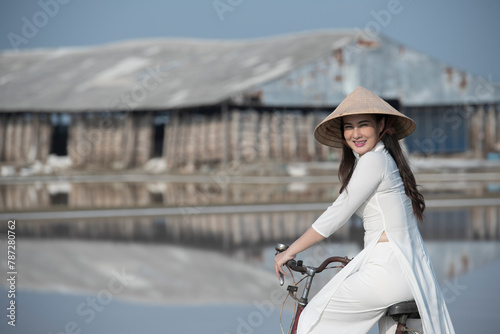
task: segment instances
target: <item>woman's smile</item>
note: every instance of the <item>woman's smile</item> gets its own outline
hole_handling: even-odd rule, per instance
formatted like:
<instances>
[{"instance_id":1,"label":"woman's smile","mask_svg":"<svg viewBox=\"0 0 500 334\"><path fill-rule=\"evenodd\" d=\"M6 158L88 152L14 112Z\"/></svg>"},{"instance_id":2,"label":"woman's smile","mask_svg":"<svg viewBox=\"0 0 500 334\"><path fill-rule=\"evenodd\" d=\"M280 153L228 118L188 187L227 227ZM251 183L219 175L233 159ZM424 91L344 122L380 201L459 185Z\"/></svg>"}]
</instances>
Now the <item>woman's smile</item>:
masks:
<instances>
[{"instance_id":1,"label":"woman's smile","mask_svg":"<svg viewBox=\"0 0 500 334\"><path fill-rule=\"evenodd\" d=\"M365 145L366 144L366 140L362 141L353 141L354 143L357 147L361 147Z\"/></svg>"}]
</instances>

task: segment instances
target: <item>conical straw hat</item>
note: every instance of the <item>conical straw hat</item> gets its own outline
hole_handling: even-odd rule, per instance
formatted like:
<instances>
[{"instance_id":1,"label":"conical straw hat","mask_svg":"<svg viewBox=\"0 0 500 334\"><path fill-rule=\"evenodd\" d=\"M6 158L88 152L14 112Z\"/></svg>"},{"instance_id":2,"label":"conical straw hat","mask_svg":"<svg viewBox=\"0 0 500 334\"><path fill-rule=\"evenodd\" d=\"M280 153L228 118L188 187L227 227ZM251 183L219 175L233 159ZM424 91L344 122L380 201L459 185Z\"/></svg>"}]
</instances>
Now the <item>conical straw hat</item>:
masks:
<instances>
[{"instance_id":1,"label":"conical straw hat","mask_svg":"<svg viewBox=\"0 0 500 334\"><path fill-rule=\"evenodd\" d=\"M325 145L338 148L342 148L344 141L343 136L343 132L341 128L341 117L350 115L365 114L380 114L393 116L392 128L394 129L394 136L399 140L409 135L415 130L416 126L415 122L411 119L398 111L378 96L364 87L358 86L355 90L348 95L335 110L320 123L316 128L314 132L314 136L316 140Z\"/></svg>"}]
</instances>

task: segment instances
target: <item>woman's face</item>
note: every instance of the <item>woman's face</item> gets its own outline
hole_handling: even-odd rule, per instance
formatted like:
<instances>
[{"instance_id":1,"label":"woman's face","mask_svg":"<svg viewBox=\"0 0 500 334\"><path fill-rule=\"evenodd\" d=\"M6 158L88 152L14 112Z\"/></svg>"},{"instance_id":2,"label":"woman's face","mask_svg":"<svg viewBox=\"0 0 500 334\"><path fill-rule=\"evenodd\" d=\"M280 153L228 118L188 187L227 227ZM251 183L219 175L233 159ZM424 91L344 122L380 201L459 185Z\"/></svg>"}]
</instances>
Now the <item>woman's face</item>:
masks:
<instances>
[{"instance_id":1,"label":"woman's face","mask_svg":"<svg viewBox=\"0 0 500 334\"><path fill-rule=\"evenodd\" d=\"M372 115L352 115L343 117L343 131L345 139L350 148L361 156L367 152L371 151L374 147L384 126L385 122L384 117L378 124L376 120Z\"/></svg>"}]
</instances>

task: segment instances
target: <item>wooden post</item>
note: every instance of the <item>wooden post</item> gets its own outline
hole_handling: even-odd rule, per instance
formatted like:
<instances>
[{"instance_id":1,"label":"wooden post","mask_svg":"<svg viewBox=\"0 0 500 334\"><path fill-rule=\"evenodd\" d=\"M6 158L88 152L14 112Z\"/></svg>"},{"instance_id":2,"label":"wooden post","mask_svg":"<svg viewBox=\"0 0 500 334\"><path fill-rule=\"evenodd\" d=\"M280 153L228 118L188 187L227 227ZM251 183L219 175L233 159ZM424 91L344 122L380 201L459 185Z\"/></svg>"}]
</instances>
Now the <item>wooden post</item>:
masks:
<instances>
[{"instance_id":1,"label":"wooden post","mask_svg":"<svg viewBox=\"0 0 500 334\"><path fill-rule=\"evenodd\" d=\"M32 114L22 115L22 137L20 145L21 147L21 155L23 158L23 163L33 163L35 160L34 151L31 150L31 143L33 140L34 128L34 124L32 120Z\"/></svg>"},{"instance_id":2,"label":"wooden post","mask_svg":"<svg viewBox=\"0 0 500 334\"><path fill-rule=\"evenodd\" d=\"M167 169L173 169L175 166L175 160L178 156L177 152L179 152L179 147L178 147L181 143L178 138L179 134L179 110L175 110L170 112L169 122L165 124L165 132L163 148L163 156L166 160Z\"/></svg>"},{"instance_id":3,"label":"wooden post","mask_svg":"<svg viewBox=\"0 0 500 334\"><path fill-rule=\"evenodd\" d=\"M231 160L237 163L241 162L241 156L240 152L241 146L241 130L240 126L241 112L237 109L233 109L231 112L231 128L230 132L231 134L230 139L231 145L230 154Z\"/></svg>"},{"instance_id":4,"label":"wooden post","mask_svg":"<svg viewBox=\"0 0 500 334\"><path fill-rule=\"evenodd\" d=\"M174 157L171 163L174 168L178 168L185 165L187 160L186 156L187 152L186 129L186 124L185 126L186 121L184 117L179 113L177 113L178 119L178 129L177 134L175 154L169 155Z\"/></svg>"},{"instance_id":5,"label":"wooden post","mask_svg":"<svg viewBox=\"0 0 500 334\"><path fill-rule=\"evenodd\" d=\"M135 166L142 166L150 159L152 151L152 131L153 129L152 116L151 112L146 112L138 117L137 118L138 124L136 141L135 152L137 158L135 162Z\"/></svg>"},{"instance_id":6,"label":"wooden post","mask_svg":"<svg viewBox=\"0 0 500 334\"><path fill-rule=\"evenodd\" d=\"M206 162L207 156L207 118L206 114L202 114L200 118L196 123L196 132L192 134L196 136L197 142L196 147L197 151L196 158L197 163L196 166L200 166Z\"/></svg>"},{"instance_id":7,"label":"wooden post","mask_svg":"<svg viewBox=\"0 0 500 334\"><path fill-rule=\"evenodd\" d=\"M40 132L38 147L38 159L44 164L48 159L51 141L52 128L50 120L50 115L46 113L40 115L40 129L39 134Z\"/></svg>"},{"instance_id":8,"label":"wooden post","mask_svg":"<svg viewBox=\"0 0 500 334\"><path fill-rule=\"evenodd\" d=\"M124 130L124 123L123 118L115 114L112 120L112 138L111 140L113 148L113 156L112 161L110 161L112 167L117 169L121 169L125 167L122 160L123 160L125 135ZM107 130L108 132L111 128Z\"/></svg>"},{"instance_id":9,"label":"wooden post","mask_svg":"<svg viewBox=\"0 0 500 334\"><path fill-rule=\"evenodd\" d=\"M16 162L17 163L24 164L25 162L25 156L23 150L23 144L24 120L24 115L20 113L19 112L16 116L15 135L15 139L13 140L14 152L14 158Z\"/></svg>"},{"instance_id":10,"label":"wooden post","mask_svg":"<svg viewBox=\"0 0 500 334\"><path fill-rule=\"evenodd\" d=\"M258 130L259 131L258 136L259 147L258 152L259 150L259 157L261 161L265 161L270 159L270 115L268 112L262 111L260 115L260 120Z\"/></svg>"},{"instance_id":11,"label":"wooden post","mask_svg":"<svg viewBox=\"0 0 500 334\"><path fill-rule=\"evenodd\" d=\"M283 161L284 157L284 153L283 136L283 127L285 115L285 114L284 110L283 112L278 112L277 111L275 120L273 124L274 129L271 130L275 133L277 152L277 156L278 160Z\"/></svg>"},{"instance_id":12,"label":"wooden post","mask_svg":"<svg viewBox=\"0 0 500 334\"><path fill-rule=\"evenodd\" d=\"M8 163L13 163L14 159L13 152L15 148L14 142L15 138L15 122L17 115L18 114L10 114L10 115L7 119L6 123L5 152L5 161Z\"/></svg>"},{"instance_id":13,"label":"wooden post","mask_svg":"<svg viewBox=\"0 0 500 334\"><path fill-rule=\"evenodd\" d=\"M39 146L40 124L39 114L34 112L31 116L31 130L30 128L31 136L28 142L28 150L29 162L32 163L36 161L38 156Z\"/></svg>"},{"instance_id":14,"label":"wooden post","mask_svg":"<svg viewBox=\"0 0 500 334\"><path fill-rule=\"evenodd\" d=\"M6 124L6 135L5 139L6 143L5 148L5 161L10 164L14 162L14 159L13 152L15 148L14 142L15 140L15 126L16 114L11 114L8 118Z\"/></svg>"},{"instance_id":15,"label":"wooden post","mask_svg":"<svg viewBox=\"0 0 500 334\"><path fill-rule=\"evenodd\" d=\"M282 152L282 160L286 161L290 161L290 154L292 150L292 143L293 131L291 119L291 114L287 112L282 112L280 115L279 136L281 142Z\"/></svg>"},{"instance_id":16,"label":"wooden post","mask_svg":"<svg viewBox=\"0 0 500 334\"><path fill-rule=\"evenodd\" d=\"M8 140L7 133L7 127L8 115L1 112L0 117L0 162L6 161L5 154L5 152Z\"/></svg>"},{"instance_id":17,"label":"wooden post","mask_svg":"<svg viewBox=\"0 0 500 334\"><path fill-rule=\"evenodd\" d=\"M257 140L257 127L258 115L255 110L251 110L240 116L240 123L239 150L241 155L241 159L247 162L253 162L257 156L258 143Z\"/></svg>"},{"instance_id":18,"label":"wooden post","mask_svg":"<svg viewBox=\"0 0 500 334\"><path fill-rule=\"evenodd\" d=\"M270 158L274 160L280 160L282 156L281 151L281 141L280 136L281 136L280 132L281 132L280 126L279 113L278 111L273 110L270 116L269 138L270 146Z\"/></svg>"},{"instance_id":19,"label":"wooden post","mask_svg":"<svg viewBox=\"0 0 500 334\"><path fill-rule=\"evenodd\" d=\"M92 146L87 136L89 131L88 122L89 122L88 118L90 117L88 113L85 113L80 120L80 125L78 135L76 143L75 141L79 162L80 160L79 166L84 166L88 165L91 161L92 155Z\"/></svg>"},{"instance_id":20,"label":"wooden post","mask_svg":"<svg viewBox=\"0 0 500 334\"><path fill-rule=\"evenodd\" d=\"M315 127L314 118L314 113L312 112L308 112L306 116L305 123L306 124L305 129L304 129L306 133L305 136L305 140L307 143L307 159L308 161L312 160L316 160L315 144L314 131Z\"/></svg>"},{"instance_id":21,"label":"wooden post","mask_svg":"<svg viewBox=\"0 0 500 334\"><path fill-rule=\"evenodd\" d=\"M185 118L185 126L184 133L186 152L186 171L195 171L196 153L196 137L195 133L196 133L195 123L192 117L189 116Z\"/></svg>"},{"instance_id":22,"label":"wooden post","mask_svg":"<svg viewBox=\"0 0 500 334\"><path fill-rule=\"evenodd\" d=\"M106 162L109 158L107 156L109 152L109 143L106 137L107 137L106 133L103 130L101 124L103 120L106 116L101 113L96 113L94 123L94 130L93 128L95 138L93 147L96 152L97 157L96 166L106 166Z\"/></svg>"},{"instance_id":23,"label":"wooden post","mask_svg":"<svg viewBox=\"0 0 500 334\"><path fill-rule=\"evenodd\" d=\"M120 118L118 113L114 112L109 114L109 117L103 121L101 125L102 131L106 133L107 138L106 142L108 143L109 147L108 151L109 155L106 159L106 164L109 168L116 169L120 169L124 166L120 163L123 156L123 131L121 118Z\"/></svg>"},{"instance_id":24,"label":"wooden post","mask_svg":"<svg viewBox=\"0 0 500 334\"><path fill-rule=\"evenodd\" d=\"M101 145L103 149L104 155L102 161L104 166L109 169L112 165L118 155L117 154L117 148L115 145L115 134L117 129L115 125L115 120L112 113L111 114L103 115L99 122L98 128L101 133L102 143Z\"/></svg>"},{"instance_id":25,"label":"wooden post","mask_svg":"<svg viewBox=\"0 0 500 334\"><path fill-rule=\"evenodd\" d=\"M500 107L496 103L490 106L492 110L491 110L493 114L493 130L494 128L493 135L494 133L493 140L494 144L493 145L493 151L500 153Z\"/></svg>"},{"instance_id":26,"label":"wooden post","mask_svg":"<svg viewBox=\"0 0 500 334\"><path fill-rule=\"evenodd\" d=\"M499 240L497 239L500 238L500 207L497 208L497 209L495 225L495 230L496 228L495 234L493 239L495 240Z\"/></svg>"},{"instance_id":27,"label":"wooden post","mask_svg":"<svg viewBox=\"0 0 500 334\"><path fill-rule=\"evenodd\" d=\"M252 140L251 145L251 149L249 153L251 154L250 159L253 161L258 160L259 154L260 143L259 132L259 112L254 109L250 111L250 115L249 124L251 140Z\"/></svg>"},{"instance_id":28,"label":"wooden post","mask_svg":"<svg viewBox=\"0 0 500 334\"><path fill-rule=\"evenodd\" d=\"M208 157L207 146L207 138L208 140L207 131L207 115L203 113L197 123L197 129L198 129L196 133L198 142L197 146L198 152L196 158L197 162L196 166L199 167L205 164Z\"/></svg>"},{"instance_id":29,"label":"wooden post","mask_svg":"<svg viewBox=\"0 0 500 334\"><path fill-rule=\"evenodd\" d=\"M283 159L288 162L294 159L297 146L296 141L297 140L295 131L294 116L292 112L282 113L281 121L282 125L280 131L281 136L280 137L282 141L283 155Z\"/></svg>"},{"instance_id":30,"label":"wooden post","mask_svg":"<svg viewBox=\"0 0 500 334\"><path fill-rule=\"evenodd\" d=\"M186 157L187 152L186 131L187 131L185 123L186 123L185 117L180 114L180 112L176 112L178 119L176 142L176 147L174 151L169 154L169 157L172 157L170 163L176 169L180 167L185 165L187 160ZM171 146L169 144L169 149Z\"/></svg>"},{"instance_id":31,"label":"wooden post","mask_svg":"<svg viewBox=\"0 0 500 334\"><path fill-rule=\"evenodd\" d=\"M77 150L79 157L81 161L81 166L87 166L92 163L92 145L91 138L89 130L89 123L91 122L90 117L91 117L90 113L85 113L81 120L81 127L77 143Z\"/></svg>"},{"instance_id":32,"label":"wooden post","mask_svg":"<svg viewBox=\"0 0 500 334\"><path fill-rule=\"evenodd\" d=\"M221 106L221 118L222 126L221 133L223 133L222 140L223 144L222 149L223 152L222 161L223 164L227 164L229 162L230 152L230 129L230 121L229 116L228 107L226 102L223 102Z\"/></svg>"},{"instance_id":33,"label":"wooden post","mask_svg":"<svg viewBox=\"0 0 500 334\"><path fill-rule=\"evenodd\" d=\"M99 118L96 112L91 113L91 117L88 121L87 140L90 142L91 152L90 156L91 158L90 162L92 166L97 166L102 164L103 151L102 144L102 134L98 131L99 122L98 118Z\"/></svg>"},{"instance_id":34,"label":"wooden post","mask_svg":"<svg viewBox=\"0 0 500 334\"><path fill-rule=\"evenodd\" d=\"M212 128L213 115L208 112L203 117L202 129L203 143L204 152L203 163L209 165L210 165L213 160L214 156L214 149L212 144L213 142L213 133L211 132Z\"/></svg>"},{"instance_id":35,"label":"wooden post","mask_svg":"<svg viewBox=\"0 0 500 334\"><path fill-rule=\"evenodd\" d=\"M495 147L497 143L496 140L496 130L495 115L496 111L495 109L495 105L489 105L485 113L485 150L485 154L495 151Z\"/></svg>"},{"instance_id":36,"label":"wooden post","mask_svg":"<svg viewBox=\"0 0 500 334\"><path fill-rule=\"evenodd\" d=\"M481 105L477 107L477 108L472 115L471 134L471 146L473 149L473 154L475 158L483 158L484 150L484 127L483 123L484 117L484 107Z\"/></svg>"},{"instance_id":37,"label":"wooden post","mask_svg":"<svg viewBox=\"0 0 500 334\"><path fill-rule=\"evenodd\" d=\"M201 121L199 116L191 119L191 135L193 138L192 144L193 160L193 169L191 170L196 170L196 167L204 154L202 151L203 149L202 130Z\"/></svg>"},{"instance_id":38,"label":"wooden post","mask_svg":"<svg viewBox=\"0 0 500 334\"><path fill-rule=\"evenodd\" d=\"M124 115L124 135L123 156L124 166L127 168L135 165L135 149L137 133L136 120L135 113L129 112Z\"/></svg>"},{"instance_id":39,"label":"wooden post","mask_svg":"<svg viewBox=\"0 0 500 334\"><path fill-rule=\"evenodd\" d=\"M76 159L75 144L76 140L75 136L76 130L78 126L78 118L79 114L70 114L70 123L68 127L68 140L67 145L68 157L71 162L72 166L76 166ZM37 138L39 142L41 138L41 123L39 117L37 117L38 123L39 123L38 128L39 129ZM38 142L37 156L39 159L40 153L41 146Z\"/></svg>"},{"instance_id":40,"label":"wooden post","mask_svg":"<svg viewBox=\"0 0 500 334\"><path fill-rule=\"evenodd\" d=\"M223 138L222 133L223 135L221 124L222 126L222 122L220 114L213 114L211 118L209 129L210 141L209 145L210 157L212 163L220 163L223 158L223 151L224 147L222 145Z\"/></svg>"},{"instance_id":41,"label":"wooden post","mask_svg":"<svg viewBox=\"0 0 500 334\"><path fill-rule=\"evenodd\" d=\"M496 132L495 141L495 150L496 152L500 152L500 109L499 104L494 104L495 118L495 134Z\"/></svg>"},{"instance_id":42,"label":"wooden post","mask_svg":"<svg viewBox=\"0 0 500 334\"><path fill-rule=\"evenodd\" d=\"M295 110L295 112L291 114L292 118L293 136L291 146L292 151L291 152L291 157L292 161L300 161L299 156L299 142L298 142L300 134L301 126L298 125L303 121L301 116L299 112Z\"/></svg>"}]
</instances>

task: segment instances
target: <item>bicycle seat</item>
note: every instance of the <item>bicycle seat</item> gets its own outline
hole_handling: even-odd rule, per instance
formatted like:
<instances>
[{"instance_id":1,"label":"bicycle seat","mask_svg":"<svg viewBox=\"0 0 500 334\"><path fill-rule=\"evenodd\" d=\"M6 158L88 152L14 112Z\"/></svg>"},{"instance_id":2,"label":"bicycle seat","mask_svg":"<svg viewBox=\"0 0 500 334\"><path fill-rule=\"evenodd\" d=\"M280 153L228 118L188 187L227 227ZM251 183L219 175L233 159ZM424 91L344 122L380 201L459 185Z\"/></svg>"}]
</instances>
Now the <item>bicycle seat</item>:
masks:
<instances>
[{"instance_id":1,"label":"bicycle seat","mask_svg":"<svg viewBox=\"0 0 500 334\"><path fill-rule=\"evenodd\" d=\"M420 317L417 306L414 300L409 300L411 301L407 301L394 304L389 307L387 313L388 316L396 316L404 314L408 314L408 318L419 319L420 319Z\"/></svg>"}]
</instances>

